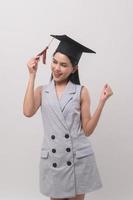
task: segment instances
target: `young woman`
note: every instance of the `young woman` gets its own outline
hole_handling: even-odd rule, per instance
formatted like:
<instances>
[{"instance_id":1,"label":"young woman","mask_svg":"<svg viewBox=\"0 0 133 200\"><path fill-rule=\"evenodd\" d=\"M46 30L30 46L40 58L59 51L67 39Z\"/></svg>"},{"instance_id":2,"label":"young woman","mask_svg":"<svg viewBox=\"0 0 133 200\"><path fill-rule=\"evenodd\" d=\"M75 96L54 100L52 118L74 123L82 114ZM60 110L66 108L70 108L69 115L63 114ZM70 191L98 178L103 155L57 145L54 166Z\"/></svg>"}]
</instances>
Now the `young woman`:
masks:
<instances>
[{"instance_id":1,"label":"young woman","mask_svg":"<svg viewBox=\"0 0 133 200\"><path fill-rule=\"evenodd\" d=\"M109 85L105 83L100 96L98 105L93 115L90 112L90 98L88 89L84 86L80 85L80 82L78 74L78 63L83 52L94 53L91 49L87 48L65 35L58 36L52 35L56 39L60 40L60 42L55 52L54 52L51 64L51 81L46 85L38 86L34 91L34 84L38 67L39 56L34 57L28 61L29 79L23 105L23 112L26 117L32 117L41 105L41 110L44 129L44 136L41 149L41 153L39 167L39 176L40 192L44 195L49 196L51 200L84 200L86 193L93 191L102 187L102 184L95 159L95 155L90 142L89 137L95 129L106 101L113 93Z\"/></svg>"}]
</instances>

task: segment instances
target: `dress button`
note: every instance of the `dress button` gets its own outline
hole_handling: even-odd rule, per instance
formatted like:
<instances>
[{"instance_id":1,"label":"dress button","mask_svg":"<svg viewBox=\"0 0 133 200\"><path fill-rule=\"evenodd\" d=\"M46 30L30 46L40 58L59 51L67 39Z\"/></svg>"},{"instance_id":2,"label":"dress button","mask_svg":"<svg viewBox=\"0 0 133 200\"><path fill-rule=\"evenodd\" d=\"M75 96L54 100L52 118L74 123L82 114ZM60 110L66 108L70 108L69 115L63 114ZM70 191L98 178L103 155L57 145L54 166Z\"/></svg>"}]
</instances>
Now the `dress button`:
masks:
<instances>
[{"instance_id":1,"label":"dress button","mask_svg":"<svg viewBox=\"0 0 133 200\"><path fill-rule=\"evenodd\" d=\"M52 152L55 153L56 153L56 149L52 149Z\"/></svg>"},{"instance_id":2,"label":"dress button","mask_svg":"<svg viewBox=\"0 0 133 200\"><path fill-rule=\"evenodd\" d=\"M55 167L57 167L57 163L53 163L53 167L57 168Z\"/></svg>"},{"instance_id":3,"label":"dress button","mask_svg":"<svg viewBox=\"0 0 133 200\"><path fill-rule=\"evenodd\" d=\"M72 163L69 161L67 161L67 165L70 166Z\"/></svg>"},{"instance_id":4,"label":"dress button","mask_svg":"<svg viewBox=\"0 0 133 200\"><path fill-rule=\"evenodd\" d=\"M65 134L65 138L69 138L69 134Z\"/></svg>"},{"instance_id":5,"label":"dress button","mask_svg":"<svg viewBox=\"0 0 133 200\"><path fill-rule=\"evenodd\" d=\"M66 148L66 151L69 152L72 150L70 148Z\"/></svg>"},{"instance_id":6,"label":"dress button","mask_svg":"<svg viewBox=\"0 0 133 200\"><path fill-rule=\"evenodd\" d=\"M55 139L55 135L51 135L51 139Z\"/></svg>"}]
</instances>

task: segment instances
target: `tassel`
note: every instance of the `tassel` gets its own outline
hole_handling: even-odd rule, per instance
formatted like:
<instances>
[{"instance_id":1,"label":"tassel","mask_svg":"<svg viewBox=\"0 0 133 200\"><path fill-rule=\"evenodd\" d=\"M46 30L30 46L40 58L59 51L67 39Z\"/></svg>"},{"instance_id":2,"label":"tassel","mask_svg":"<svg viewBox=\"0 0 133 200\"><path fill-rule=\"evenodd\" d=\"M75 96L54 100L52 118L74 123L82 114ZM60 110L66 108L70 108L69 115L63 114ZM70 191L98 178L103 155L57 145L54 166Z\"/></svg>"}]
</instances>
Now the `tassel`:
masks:
<instances>
[{"instance_id":1,"label":"tassel","mask_svg":"<svg viewBox=\"0 0 133 200\"><path fill-rule=\"evenodd\" d=\"M38 57L42 56L42 60L43 64L46 64L46 56L47 50L49 47L53 39L52 37L52 39L47 47L41 52L36 56L40 56Z\"/></svg>"},{"instance_id":2,"label":"tassel","mask_svg":"<svg viewBox=\"0 0 133 200\"><path fill-rule=\"evenodd\" d=\"M48 47L49 46L47 46L44 51L43 53L42 60L43 64L46 64L46 55Z\"/></svg>"},{"instance_id":3,"label":"tassel","mask_svg":"<svg viewBox=\"0 0 133 200\"><path fill-rule=\"evenodd\" d=\"M42 56L42 60L43 64L46 64L46 55L48 47L48 45L44 50L37 55L38 56Z\"/></svg>"}]
</instances>

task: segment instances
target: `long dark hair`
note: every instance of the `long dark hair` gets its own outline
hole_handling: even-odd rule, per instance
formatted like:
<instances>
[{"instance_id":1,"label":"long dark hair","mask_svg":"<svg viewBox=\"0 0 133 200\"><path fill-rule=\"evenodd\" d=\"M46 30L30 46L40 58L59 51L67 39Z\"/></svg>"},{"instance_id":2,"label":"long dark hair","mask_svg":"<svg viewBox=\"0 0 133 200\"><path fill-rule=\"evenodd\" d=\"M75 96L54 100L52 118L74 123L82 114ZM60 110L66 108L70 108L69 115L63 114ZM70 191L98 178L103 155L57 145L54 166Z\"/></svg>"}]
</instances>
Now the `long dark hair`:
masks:
<instances>
[{"instance_id":1,"label":"long dark hair","mask_svg":"<svg viewBox=\"0 0 133 200\"><path fill-rule=\"evenodd\" d=\"M79 84L80 85L79 73L78 68L74 73L70 74L69 78L68 76L68 81L69 79L72 83L76 84ZM68 57L73 67L77 66L77 61L72 57L65 54L63 55L66 55ZM53 56L58 52L60 51L55 51L53 54ZM51 75L51 81L53 78L52 73Z\"/></svg>"}]
</instances>

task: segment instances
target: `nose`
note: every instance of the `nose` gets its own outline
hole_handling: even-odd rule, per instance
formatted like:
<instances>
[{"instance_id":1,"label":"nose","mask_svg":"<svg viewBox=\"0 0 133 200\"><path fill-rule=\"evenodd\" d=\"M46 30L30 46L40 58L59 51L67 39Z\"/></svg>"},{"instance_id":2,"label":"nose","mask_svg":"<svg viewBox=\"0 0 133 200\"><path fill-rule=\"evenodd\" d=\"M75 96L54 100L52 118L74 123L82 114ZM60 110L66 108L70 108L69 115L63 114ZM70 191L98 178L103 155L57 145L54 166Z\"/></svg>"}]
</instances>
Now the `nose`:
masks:
<instances>
[{"instance_id":1,"label":"nose","mask_svg":"<svg viewBox=\"0 0 133 200\"><path fill-rule=\"evenodd\" d=\"M56 64L54 68L56 71L60 71L61 69L60 64Z\"/></svg>"}]
</instances>

